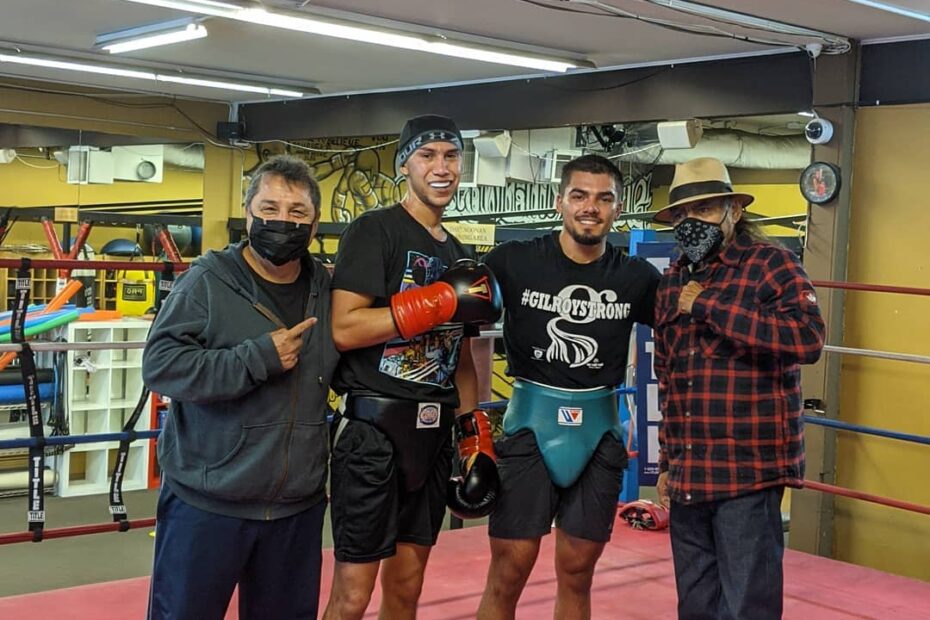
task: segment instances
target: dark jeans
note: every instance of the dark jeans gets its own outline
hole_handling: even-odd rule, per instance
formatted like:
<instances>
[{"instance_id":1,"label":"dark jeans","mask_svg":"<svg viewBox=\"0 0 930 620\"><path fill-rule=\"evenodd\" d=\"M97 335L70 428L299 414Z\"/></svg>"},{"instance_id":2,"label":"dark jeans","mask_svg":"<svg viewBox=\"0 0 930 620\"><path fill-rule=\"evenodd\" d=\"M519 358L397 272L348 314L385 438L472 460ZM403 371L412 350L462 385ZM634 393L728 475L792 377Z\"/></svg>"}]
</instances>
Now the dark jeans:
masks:
<instances>
[{"instance_id":1,"label":"dark jeans","mask_svg":"<svg viewBox=\"0 0 930 620\"><path fill-rule=\"evenodd\" d=\"M673 502L670 511L671 539L678 597L679 620L759 620L780 619L782 615L783 576L782 567L784 540L780 507L785 487L774 487L735 498L691 505Z\"/></svg>"},{"instance_id":2,"label":"dark jeans","mask_svg":"<svg viewBox=\"0 0 930 620\"><path fill-rule=\"evenodd\" d=\"M245 520L202 511L182 501L164 483L158 502L154 565L150 589L149 620L223 620L235 586L239 585L239 619L244 620L309 620L316 619L320 585L322 527L326 501L293 516L271 521Z\"/></svg>"}]
</instances>

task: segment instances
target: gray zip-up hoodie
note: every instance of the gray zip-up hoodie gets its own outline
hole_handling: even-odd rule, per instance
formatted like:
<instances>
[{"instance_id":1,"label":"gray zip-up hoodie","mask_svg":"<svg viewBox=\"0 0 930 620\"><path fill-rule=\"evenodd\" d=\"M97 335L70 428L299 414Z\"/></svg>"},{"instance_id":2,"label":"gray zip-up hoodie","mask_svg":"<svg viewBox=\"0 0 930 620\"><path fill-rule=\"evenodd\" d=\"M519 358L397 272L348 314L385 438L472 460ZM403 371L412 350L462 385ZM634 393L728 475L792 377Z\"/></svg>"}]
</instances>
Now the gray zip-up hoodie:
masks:
<instances>
[{"instance_id":1,"label":"gray zip-up hoodie","mask_svg":"<svg viewBox=\"0 0 930 620\"><path fill-rule=\"evenodd\" d=\"M325 406L330 382L338 357L331 335L330 306L330 278L325 268L307 254L302 260L302 268L313 273L306 315L318 317L318 322L306 332L298 366L284 373L270 333L284 325L260 300L257 286L242 254L246 241L217 252L212 251L194 262L190 270L179 278L154 322L143 355L143 375L146 385L155 392L171 398L171 408L157 446L161 469L173 491L184 501L200 509L240 518L270 520L289 516L309 508L324 498L327 475L328 437Z\"/></svg>"}]
</instances>

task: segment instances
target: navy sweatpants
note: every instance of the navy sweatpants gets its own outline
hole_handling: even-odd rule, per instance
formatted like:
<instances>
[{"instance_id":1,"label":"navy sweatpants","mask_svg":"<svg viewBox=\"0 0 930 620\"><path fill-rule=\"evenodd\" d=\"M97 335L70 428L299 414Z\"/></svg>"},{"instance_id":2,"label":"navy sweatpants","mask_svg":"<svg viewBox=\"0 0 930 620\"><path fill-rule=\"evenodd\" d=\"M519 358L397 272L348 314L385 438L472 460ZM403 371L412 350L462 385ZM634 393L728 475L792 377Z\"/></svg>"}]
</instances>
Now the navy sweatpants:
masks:
<instances>
[{"instance_id":1,"label":"navy sweatpants","mask_svg":"<svg viewBox=\"0 0 930 620\"><path fill-rule=\"evenodd\" d=\"M239 585L239 619L245 620L272 619L317 619L320 584L322 529L326 500L295 516L271 521L248 520L224 516L200 510L182 501L164 483L158 502L153 575L151 580L148 617L152 620L222 620L235 587Z\"/></svg>"}]
</instances>

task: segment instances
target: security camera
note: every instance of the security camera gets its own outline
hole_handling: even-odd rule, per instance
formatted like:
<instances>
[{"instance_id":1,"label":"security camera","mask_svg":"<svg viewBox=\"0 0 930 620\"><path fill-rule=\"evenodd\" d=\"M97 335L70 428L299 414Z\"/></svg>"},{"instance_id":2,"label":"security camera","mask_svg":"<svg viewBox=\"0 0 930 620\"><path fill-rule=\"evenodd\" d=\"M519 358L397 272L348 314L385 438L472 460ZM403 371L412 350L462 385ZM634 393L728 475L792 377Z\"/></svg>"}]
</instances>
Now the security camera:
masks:
<instances>
[{"instance_id":1,"label":"security camera","mask_svg":"<svg viewBox=\"0 0 930 620\"><path fill-rule=\"evenodd\" d=\"M825 119L819 118L813 118L805 125L805 136L808 142L814 145L825 144L832 138L833 132L833 126L831 122Z\"/></svg>"}]
</instances>

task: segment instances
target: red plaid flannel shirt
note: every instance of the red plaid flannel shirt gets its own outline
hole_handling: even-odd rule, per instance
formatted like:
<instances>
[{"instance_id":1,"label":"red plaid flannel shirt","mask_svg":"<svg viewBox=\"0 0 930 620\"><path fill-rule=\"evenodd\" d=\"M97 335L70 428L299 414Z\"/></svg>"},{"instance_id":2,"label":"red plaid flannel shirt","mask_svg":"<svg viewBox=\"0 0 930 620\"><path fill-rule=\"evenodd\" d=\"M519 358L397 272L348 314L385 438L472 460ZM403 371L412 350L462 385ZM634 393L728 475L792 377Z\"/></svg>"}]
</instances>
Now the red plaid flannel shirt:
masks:
<instances>
[{"instance_id":1,"label":"red plaid flannel shirt","mask_svg":"<svg viewBox=\"0 0 930 620\"><path fill-rule=\"evenodd\" d=\"M654 365L659 384L659 403L664 416L660 431L660 471L669 471L669 494L674 501L690 503L725 499L774 485L800 486L804 471L803 427L801 419L800 364L817 362L823 346L825 328L811 283L793 252L773 245L755 242L748 236L739 235L717 256L692 274L686 257L672 264L663 276L657 292ZM705 288L696 298L689 316L678 311L679 292L692 279Z\"/></svg>"}]
</instances>

